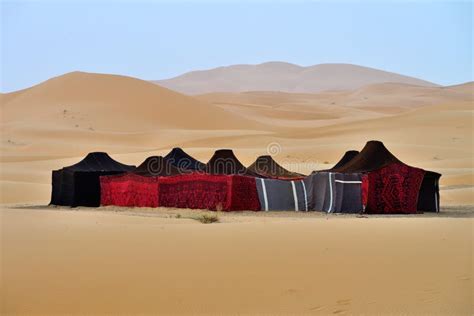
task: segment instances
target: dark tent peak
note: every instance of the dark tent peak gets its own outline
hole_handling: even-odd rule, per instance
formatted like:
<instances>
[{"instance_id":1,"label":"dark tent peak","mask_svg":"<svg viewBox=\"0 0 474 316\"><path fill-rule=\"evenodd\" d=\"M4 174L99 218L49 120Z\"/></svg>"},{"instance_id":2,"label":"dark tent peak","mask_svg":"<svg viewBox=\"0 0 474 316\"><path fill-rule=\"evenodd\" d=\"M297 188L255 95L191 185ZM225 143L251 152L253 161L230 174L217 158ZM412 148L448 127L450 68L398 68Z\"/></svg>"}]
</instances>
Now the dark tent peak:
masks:
<instances>
[{"instance_id":1,"label":"dark tent peak","mask_svg":"<svg viewBox=\"0 0 474 316\"><path fill-rule=\"evenodd\" d=\"M254 164L259 163L263 165L277 164L274 160L270 155L261 155L263 156L259 156L254 163Z\"/></svg>"},{"instance_id":2,"label":"dark tent peak","mask_svg":"<svg viewBox=\"0 0 474 316\"><path fill-rule=\"evenodd\" d=\"M399 163L404 164L400 160L393 155L385 146L382 142L378 141L369 141L358 155L357 155L347 163L341 167L337 168L332 168L334 169L330 171L347 173L358 172L366 172L375 170L383 167L393 163Z\"/></svg>"},{"instance_id":3,"label":"dark tent peak","mask_svg":"<svg viewBox=\"0 0 474 316\"><path fill-rule=\"evenodd\" d=\"M214 156L228 158L232 158L237 159L232 149L218 149L217 151L216 149Z\"/></svg>"},{"instance_id":4,"label":"dark tent peak","mask_svg":"<svg viewBox=\"0 0 474 316\"><path fill-rule=\"evenodd\" d=\"M174 147L164 158L168 163L179 169L184 170L204 170L206 165L188 154L182 149L178 147Z\"/></svg>"},{"instance_id":5,"label":"dark tent peak","mask_svg":"<svg viewBox=\"0 0 474 316\"><path fill-rule=\"evenodd\" d=\"M103 152L91 152L86 155L85 159L90 158L112 158L107 154L109 153Z\"/></svg>"},{"instance_id":6,"label":"dark tent peak","mask_svg":"<svg viewBox=\"0 0 474 316\"><path fill-rule=\"evenodd\" d=\"M117 161L110 157L107 153L103 152L91 152L86 155L86 157L79 162L73 165L62 168L74 171L90 171L94 172L101 171L120 171L124 172L132 170L136 167L135 166L123 164Z\"/></svg>"},{"instance_id":7,"label":"dark tent peak","mask_svg":"<svg viewBox=\"0 0 474 316\"><path fill-rule=\"evenodd\" d=\"M234 174L248 176L259 177L259 175L252 171L246 168L237 158L231 149L219 149L221 150L216 150L214 154L206 165L205 167L205 171L210 174L223 174L232 175Z\"/></svg>"},{"instance_id":8,"label":"dark tent peak","mask_svg":"<svg viewBox=\"0 0 474 316\"><path fill-rule=\"evenodd\" d=\"M265 155L263 156L259 156L253 164L249 166L249 170L261 176L270 178L281 179L296 179L304 177L304 175L294 172L289 171L280 165L269 155Z\"/></svg>"},{"instance_id":9,"label":"dark tent peak","mask_svg":"<svg viewBox=\"0 0 474 316\"><path fill-rule=\"evenodd\" d=\"M211 158L207 164L208 165L213 162L219 159L228 159L236 162L239 166L243 166L236 156L235 155L232 149L217 149L214 154Z\"/></svg>"},{"instance_id":10,"label":"dark tent peak","mask_svg":"<svg viewBox=\"0 0 474 316\"><path fill-rule=\"evenodd\" d=\"M166 159L161 156L150 156L132 172L139 175L151 177L152 176L167 176L178 175L181 173L180 170L168 162Z\"/></svg>"},{"instance_id":11,"label":"dark tent peak","mask_svg":"<svg viewBox=\"0 0 474 316\"><path fill-rule=\"evenodd\" d=\"M87 154L85 158L90 157L109 157L109 158L111 157L107 154L109 153L103 152L91 152Z\"/></svg>"},{"instance_id":12,"label":"dark tent peak","mask_svg":"<svg viewBox=\"0 0 474 316\"><path fill-rule=\"evenodd\" d=\"M359 151L353 150L348 150L350 151L346 151L342 158L333 166L334 167L328 170L331 171L342 167L349 163L351 160L359 154Z\"/></svg>"}]
</instances>

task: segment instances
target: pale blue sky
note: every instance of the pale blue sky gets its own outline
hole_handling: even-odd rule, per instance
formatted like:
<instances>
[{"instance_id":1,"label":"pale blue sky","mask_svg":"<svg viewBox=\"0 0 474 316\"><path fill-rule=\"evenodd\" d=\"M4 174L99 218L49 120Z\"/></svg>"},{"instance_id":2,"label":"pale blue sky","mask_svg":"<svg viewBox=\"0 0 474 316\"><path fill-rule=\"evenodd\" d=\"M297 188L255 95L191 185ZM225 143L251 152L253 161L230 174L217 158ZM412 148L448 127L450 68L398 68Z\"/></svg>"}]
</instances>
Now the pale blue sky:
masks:
<instances>
[{"instance_id":1,"label":"pale blue sky","mask_svg":"<svg viewBox=\"0 0 474 316\"><path fill-rule=\"evenodd\" d=\"M1 74L0 91L7 92L25 88L55 76L75 70L128 75L144 79L163 79L189 71L239 63L259 63L267 61L285 61L303 65L333 62L358 64L404 74L447 85L473 81L472 52L472 2L421 1L417 2L318 2L300 1L284 2L258 1L232 1L228 2L182 1L175 2L151 1L9 1L1 0Z\"/></svg>"}]
</instances>

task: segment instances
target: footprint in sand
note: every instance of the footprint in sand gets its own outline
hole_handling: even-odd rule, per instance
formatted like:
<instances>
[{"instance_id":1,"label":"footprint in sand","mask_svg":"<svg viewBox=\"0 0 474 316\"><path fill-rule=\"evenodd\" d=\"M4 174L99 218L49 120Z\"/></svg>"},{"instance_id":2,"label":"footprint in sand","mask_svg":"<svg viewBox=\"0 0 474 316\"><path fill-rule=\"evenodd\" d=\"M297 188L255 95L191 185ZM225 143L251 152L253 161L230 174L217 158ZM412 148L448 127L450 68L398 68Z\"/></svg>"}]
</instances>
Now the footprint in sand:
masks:
<instances>
[{"instance_id":1,"label":"footprint in sand","mask_svg":"<svg viewBox=\"0 0 474 316\"><path fill-rule=\"evenodd\" d=\"M321 311L326 307L323 305L319 306L316 306L309 309L311 311Z\"/></svg>"},{"instance_id":2,"label":"footprint in sand","mask_svg":"<svg viewBox=\"0 0 474 316\"><path fill-rule=\"evenodd\" d=\"M352 302L351 301L350 299L340 299L342 300L338 300L337 303L339 305L348 305Z\"/></svg>"},{"instance_id":3,"label":"footprint in sand","mask_svg":"<svg viewBox=\"0 0 474 316\"><path fill-rule=\"evenodd\" d=\"M288 289L283 293L286 294L296 294L300 291L299 290L295 289L290 289L292 288Z\"/></svg>"},{"instance_id":4,"label":"footprint in sand","mask_svg":"<svg viewBox=\"0 0 474 316\"><path fill-rule=\"evenodd\" d=\"M468 276L466 275L462 275L458 277L460 280L465 281L469 281L472 279Z\"/></svg>"},{"instance_id":5,"label":"footprint in sand","mask_svg":"<svg viewBox=\"0 0 474 316\"><path fill-rule=\"evenodd\" d=\"M429 289L425 289L421 292L426 293L433 295L439 294L439 290L432 288L427 288Z\"/></svg>"},{"instance_id":6,"label":"footprint in sand","mask_svg":"<svg viewBox=\"0 0 474 316\"><path fill-rule=\"evenodd\" d=\"M426 304L427 303L432 303L436 301L436 296L439 295L439 290L433 288L429 288L421 291L422 296L421 297L421 302Z\"/></svg>"},{"instance_id":7,"label":"footprint in sand","mask_svg":"<svg viewBox=\"0 0 474 316\"><path fill-rule=\"evenodd\" d=\"M432 303L436 301L434 298L425 298L421 300L421 302L426 304L427 303Z\"/></svg>"}]
</instances>

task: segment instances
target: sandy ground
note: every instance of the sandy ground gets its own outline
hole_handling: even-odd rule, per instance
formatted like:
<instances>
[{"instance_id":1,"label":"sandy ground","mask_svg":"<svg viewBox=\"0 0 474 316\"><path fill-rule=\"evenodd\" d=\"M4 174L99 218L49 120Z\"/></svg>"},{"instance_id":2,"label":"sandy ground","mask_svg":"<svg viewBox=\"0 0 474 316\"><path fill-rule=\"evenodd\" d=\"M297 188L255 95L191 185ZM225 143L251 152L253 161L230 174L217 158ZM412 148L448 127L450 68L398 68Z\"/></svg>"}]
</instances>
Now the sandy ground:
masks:
<instances>
[{"instance_id":1,"label":"sandy ground","mask_svg":"<svg viewBox=\"0 0 474 316\"><path fill-rule=\"evenodd\" d=\"M84 73L71 73L18 92L0 95L0 133L1 307L0 314L172 314L416 314L467 315L473 313L472 253L474 191L473 130L473 83L449 87L423 87L392 83L371 85L353 90L310 94L270 92L215 93L197 96L186 96L145 81L127 77ZM292 171L307 173L332 166L348 149L362 149L367 140L379 139L405 163L441 173L441 213L410 216L329 216L319 213L241 213L219 214L220 223L205 225L196 220L201 211L154 209L80 208L74 209L45 207L51 195L51 170L76 163L90 151L106 151L121 162L138 165L149 155L165 155L172 147L180 146L205 163L217 148L232 148L243 163L249 165L260 155L271 153L278 162Z\"/></svg>"},{"instance_id":2,"label":"sandy ground","mask_svg":"<svg viewBox=\"0 0 474 316\"><path fill-rule=\"evenodd\" d=\"M106 314L335 314L471 315L473 311L473 208L465 207L444 209L439 216L426 215L383 217L347 215L330 216L320 213L282 212L219 214L220 223L203 224L191 218L204 212L187 210L103 208L97 209L79 208L75 209L38 206L11 206L1 208L2 266L1 314Z\"/></svg>"}]
</instances>

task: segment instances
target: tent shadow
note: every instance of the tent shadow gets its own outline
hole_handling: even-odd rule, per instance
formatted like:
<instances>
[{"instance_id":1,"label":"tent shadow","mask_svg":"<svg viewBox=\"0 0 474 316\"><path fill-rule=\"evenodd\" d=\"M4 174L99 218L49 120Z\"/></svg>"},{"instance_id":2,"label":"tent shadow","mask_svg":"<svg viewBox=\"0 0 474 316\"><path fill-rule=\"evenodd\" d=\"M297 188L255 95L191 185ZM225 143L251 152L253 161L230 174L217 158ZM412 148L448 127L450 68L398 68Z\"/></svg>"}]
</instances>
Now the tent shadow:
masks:
<instances>
[{"instance_id":1,"label":"tent shadow","mask_svg":"<svg viewBox=\"0 0 474 316\"><path fill-rule=\"evenodd\" d=\"M275 217L294 217L303 218L305 217L310 218L317 217L324 218L328 217L343 218L358 218L362 219L379 218L448 218L474 218L474 205L462 205L458 206L445 206L441 208L440 212L436 213L429 212L413 214L376 214L354 213L353 214L333 213L328 214L323 212L312 211L308 212L283 212L279 211L257 212L245 212L245 215L252 215L257 216L262 215ZM41 204L17 204L15 205L4 205L4 209L30 210L45 211L79 211L83 210L112 211L118 211L114 208L113 210L106 207L86 207L82 206L78 207L60 206ZM141 208L134 208L124 207L123 211L135 212L139 213ZM240 210L235 212L224 212L230 215L242 215ZM156 212L160 212L161 208L156 210Z\"/></svg>"}]
</instances>

